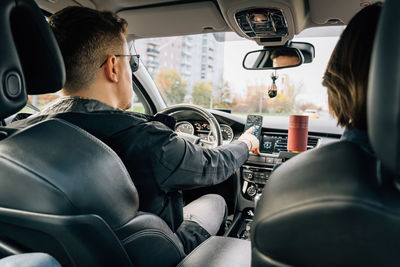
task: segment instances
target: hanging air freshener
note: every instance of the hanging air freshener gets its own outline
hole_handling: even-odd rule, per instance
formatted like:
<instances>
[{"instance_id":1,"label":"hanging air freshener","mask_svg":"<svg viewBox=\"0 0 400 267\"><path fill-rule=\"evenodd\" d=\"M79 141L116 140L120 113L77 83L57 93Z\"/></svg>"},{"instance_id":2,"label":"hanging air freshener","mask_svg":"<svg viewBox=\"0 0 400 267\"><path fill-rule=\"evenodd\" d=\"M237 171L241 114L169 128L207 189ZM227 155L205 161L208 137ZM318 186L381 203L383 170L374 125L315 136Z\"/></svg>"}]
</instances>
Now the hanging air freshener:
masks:
<instances>
[{"instance_id":1,"label":"hanging air freshener","mask_svg":"<svg viewBox=\"0 0 400 267\"><path fill-rule=\"evenodd\" d=\"M273 98L277 96L277 87L275 82L278 78L279 76L277 74L276 69L274 73L273 72L271 76L272 82L272 84L268 90L268 94L270 98Z\"/></svg>"}]
</instances>

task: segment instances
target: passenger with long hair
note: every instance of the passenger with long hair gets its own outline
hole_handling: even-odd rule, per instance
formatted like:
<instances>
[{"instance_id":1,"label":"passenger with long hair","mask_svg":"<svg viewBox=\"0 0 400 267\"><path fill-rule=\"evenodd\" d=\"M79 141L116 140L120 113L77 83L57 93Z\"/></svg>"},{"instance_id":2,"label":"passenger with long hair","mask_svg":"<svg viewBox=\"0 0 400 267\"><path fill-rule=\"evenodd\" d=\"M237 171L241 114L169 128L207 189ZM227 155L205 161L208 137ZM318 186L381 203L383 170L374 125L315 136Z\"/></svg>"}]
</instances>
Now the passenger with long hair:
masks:
<instances>
[{"instance_id":1,"label":"passenger with long hair","mask_svg":"<svg viewBox=\"0 0 400 267\"><path fill-rule=\"evenodd\" d=\"M328 100L329 110L332 115L337 118L339 125L345 128L342 139L353 142L357 144L369 153L374 154L368 138L366 113L367 107L367 99L368 77L370 66L373 44L379 18L382 7L382 3L379 2L366 7L353 17L342 34L332 54L323 78L323 84L328 90Z\"/></svg>"}]
</instances>

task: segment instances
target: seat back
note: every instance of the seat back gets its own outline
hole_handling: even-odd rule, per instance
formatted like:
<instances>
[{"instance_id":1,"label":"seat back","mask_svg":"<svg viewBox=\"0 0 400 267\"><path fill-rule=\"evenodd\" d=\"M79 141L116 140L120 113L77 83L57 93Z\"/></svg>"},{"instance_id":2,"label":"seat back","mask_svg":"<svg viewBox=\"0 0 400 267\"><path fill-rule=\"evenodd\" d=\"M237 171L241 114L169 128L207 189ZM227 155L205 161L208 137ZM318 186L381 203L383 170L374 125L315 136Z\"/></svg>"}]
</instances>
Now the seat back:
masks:
<instances>
[{"instance_id":1,"label":"seat back","mask_svg":"<svg viewBox=\"0 0 400 267\"><path fill-rule=\"evenodd\" d=\"M252 266L280 266L284 265L303 266L398 266L397 249L400 245L400 195L397 177L399 177L400 134L398 121L400 94L399 79L400 63L399 59L400 49L399 45L400 39L393 31L400 23L399 13L400 9L400 1L386 0L381 13L376 35L371 64L367 107L368 115L368 134L376 155L371 155L353 143L343 141L327 145L317 149L308 151L293 158L276 170L269 179L255 213L255 219L252 226Z\"/></svg>"},{"instance_id":2,"label":"seat back","mask_svg":"<svg viewBox=\"0 0 400 267\"><path fill-rule=\"evenodd\" d=\"M377 160L353 143L343 141L327 145L317 149L305 152L289 160L272 174L264 190L255 212L251 235L252 247L252 266L281 266L286 264L294 266L398 266L397 249L400 245L400 195L391 182L385 181L380 182L377 178Z\"/></svg>"},{"instance_id":3,"label":"seat back","mask_svg":"<svg viewBox=\"0 0 400 267\"><path fill-rule=\"evenodd\" d=\"M62 266L132 266L131 262L120 242L108 225L98 215L80 215L60 216L28 212L10 209L0 208L0 252L1 256L5 256L36 251L46 252L54 257L60 262Z\"/></svg>"},{"instance_id":4,"label":"seat back","mask_svg":"<svg viewBox=\"0 0 400 267\"><path fill-rule=\"evenodd\" d=\"M136 214L138 207L138 195L130 177L118 156L107 146L99 140L76 126L59 119L50 119L16 132L0 142L0 168L2 172L0 179L0 206L20 214L29 214L29 216L20 216L11 222L0 213L0 221L4 220L8 225L0 223L0 247L12 247L0 254L0 258L11 254L35 251L45 252L53 256L65 266L104 266L109 266L115 258L115 266L125 266L131 261L137 266L157 265L174 266L185 256L181 242L164 221L155 215L143 213ZM100 264L76 264L97 261ZM92 233L86 234L88 228L92 228ZM72 253L77 247L81 247L76 253ZM123 258L128 253L130 260ZM63 224L56 220L62 219ZM31 222L38 219L37 223ZM74 241L80 245L74 245Z\"/></svg>"},{"instance_id":5,"label":"seat back","mask_svg":"<svg viewBox=\"0 0 400 267\"><path fill-rule=\"evenodd\" d=\"M96 214L100 216L114 229L120 228L135 216L138 208L138 194L126 169L117 155L107 146L99 140L77 127L64 121L52 119L37 124L17 132L0 142L0 168L2 172L0 183L0 206L9 208L42 213L61 215L86 214Z\"/></svg>"},{"instance_id":6,"label":"seat back","mask_svg":"<svg viewBox=\"0 0 400 267\"><path fill-rule=\"evenodd\" d=\"M124 249L111 228L120 228L135 217L138 206L138 195L129 175L116 154L100 141L77 127L60 120L48 120L17 132L0 142L0 168L2 172L0 179L0 240L3 256L34 251L46 252L53 256L65 266L108 266L113 265L130 266L131 262Z\"/></svg>"},{"instance_id":7,"label":"seat back","mask_svg":"<svg viewBox=\"0 0 400 267\"><path fill-rule=\"evenodd\" d=\"M156 265L175 266L184 255L182 245L177 237L159 217L149 214L136 215L138 207L138 194L126 169L117 155L106 145L93 136L79 128L60 119L51 119L36 124L22 130L1 127L0 135L0 257L25 252L46 252L53 256L65 266L130 266L132 261L136 266ZM39 94L55 92L62 88L65 78L64 64L56 41L48 24L33 0L1 0L0 5L0 120L20 110L27 102L27 94Z\"/></svg>"}]
</instances>

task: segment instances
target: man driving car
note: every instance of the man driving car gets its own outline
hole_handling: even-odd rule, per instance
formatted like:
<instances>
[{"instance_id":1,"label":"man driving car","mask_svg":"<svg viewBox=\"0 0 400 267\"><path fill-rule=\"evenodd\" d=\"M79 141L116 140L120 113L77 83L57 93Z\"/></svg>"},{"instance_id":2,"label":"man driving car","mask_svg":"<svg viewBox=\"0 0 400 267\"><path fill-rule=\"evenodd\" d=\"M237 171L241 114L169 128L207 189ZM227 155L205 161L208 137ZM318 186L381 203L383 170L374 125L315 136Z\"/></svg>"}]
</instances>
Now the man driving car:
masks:
<instances>
[{"instance_id":1,"label":"man driving car","mask_svg":"<svg viewBox=\"0 0 400 267\"><path fill-rule=\"evenodd\" d=\"M185 252L188 253L208 237L216 234L224 219L226 207L224 199L218 195L206 195L183 207L181 190L221 183L229 177L247 160L249 152L259 153L259 142L250 129L240 137L238 141L213 149L207 149L189 142L177 136L169 119L161 120L157 117L123 111L130 107L133 92L131 63L135 61L135 55L130 54L125 36L127 31L127 22L110 12L100 12L92 9L80 7L68 7L54 14L50 19L50 23L60 47L66 67L66 82L62 91L63 97L42 111L25 119L14 123L13 127L24 127L49 118L60 118L72 123L89 132L107 144L119 155L129 172L138 190L140 202L139 210L156 214L166 221L183 243Z\"/></svg>"}]
</instances>

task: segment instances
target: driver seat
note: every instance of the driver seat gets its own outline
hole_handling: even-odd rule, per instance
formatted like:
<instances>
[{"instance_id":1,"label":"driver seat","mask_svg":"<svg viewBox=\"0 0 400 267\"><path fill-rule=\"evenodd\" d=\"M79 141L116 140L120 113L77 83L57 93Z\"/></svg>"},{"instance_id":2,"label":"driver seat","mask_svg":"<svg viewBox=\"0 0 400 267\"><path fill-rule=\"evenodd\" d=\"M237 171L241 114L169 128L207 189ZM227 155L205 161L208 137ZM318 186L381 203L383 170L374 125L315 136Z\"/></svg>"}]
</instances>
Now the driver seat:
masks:
<instances>
[{"instance_id":1,"label":"driver seat","mask_svg":"<svg viewBox=\"0 0 400 267\"><path fill-rule=\"evenodd\" d=\"M53 256L64 266L133 266L144 266L153 265L174 266L185 256L181 242L173 233L164 221L154 215L138 212L138 194L127 171L118 156L107 146L96 138L76 126L59 119L50 119L21 130L4 127L0 127L0 258L11 255L29 252L44 252ZM55 92L62 88L65 78L64 64L55 39L42 13L32 0L2 0L0 4L0 52L0 121L26 106L27 94L41 94Z\"/></svg>"},{"instance_id":2,"label":"driver seat","mask_svg":"<svg viewBox=\"0 0 400 267\"><path fill-rule=\"evenodd\" d=\"M28 252L44 252L54 257L64 266L176 266L179 262L180 266L250 266L250 242L224 237L213 237L204 242L189 255L185 257L182 243L163 220L157 216L138 211L138 194L130 176L120 159L107 145L80 128L63 120L53 118L35 124L22 130L5 127L0 128L0 258ZM0 121L24 107L27 101L27 94L41 94L55 92L62 88L65 78L65 72L62 57L55 39L46 21L33 0L1 0L0 8L0 82Z\"/></svg>"},{"instance_id":3,"label":"driver seat","mask_svg":"<svg viewBox=\"0 0 400 267\"><path fill-rule=\"evenodd\" d=\"M80 128L61 119L52 118L32 125L22 130L5 127L0 128L0 257L30 252L44 252L54 257L64 266L176 266L179 262L180 266L250 266L250 242L224 237L213 237L204 242L189 255L185 257L182 243L163 220L154 215L138 211L138 194L130 176L120 159L107 145ZM24 107L27 101L27 94L41 94L55 92L62 88L65 78L64 64L54 36L39 9L32 0L1 0L0 7L0 82L0 121Z\"/></svg>"}]
</instances>

